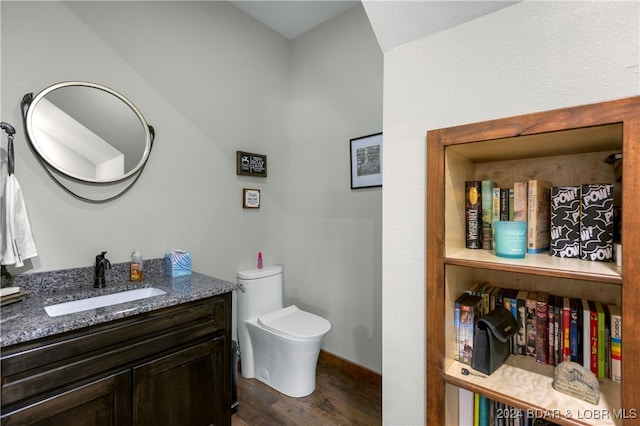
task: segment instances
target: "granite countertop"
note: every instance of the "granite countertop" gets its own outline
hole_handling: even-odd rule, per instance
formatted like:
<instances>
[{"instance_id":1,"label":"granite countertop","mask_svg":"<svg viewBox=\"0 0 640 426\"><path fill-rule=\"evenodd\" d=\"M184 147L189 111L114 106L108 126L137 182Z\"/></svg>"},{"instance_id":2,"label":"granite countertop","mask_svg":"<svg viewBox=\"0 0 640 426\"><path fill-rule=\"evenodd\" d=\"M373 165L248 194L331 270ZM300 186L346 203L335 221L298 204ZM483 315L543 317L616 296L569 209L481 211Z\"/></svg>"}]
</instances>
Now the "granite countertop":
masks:
<instances>
[{"instance_id":1,"label":"granite countertop","mask_svg":"<svg viewBox=\"0 0 640 426\"><path fill-rule=\"evenodd\" d=\"M31 292L24 301L2 306L0 310L0 347L5 347L106 322L230 292L237 286L233 283L195 272L188 276L172 278L164 275L164 259L145 260L145 279L141 282L128 281L129 263L116 264L105 272L107 287L99 289L93 288L93 268L79 268L39 273L17 275L12 278L11 282L2 286L15 286ZM138 289L144 287L155 287L166 292L166 294L105 307L54 317L50 317L43 308L49 305L124 291Z\"/></svg>"}]
</instances>

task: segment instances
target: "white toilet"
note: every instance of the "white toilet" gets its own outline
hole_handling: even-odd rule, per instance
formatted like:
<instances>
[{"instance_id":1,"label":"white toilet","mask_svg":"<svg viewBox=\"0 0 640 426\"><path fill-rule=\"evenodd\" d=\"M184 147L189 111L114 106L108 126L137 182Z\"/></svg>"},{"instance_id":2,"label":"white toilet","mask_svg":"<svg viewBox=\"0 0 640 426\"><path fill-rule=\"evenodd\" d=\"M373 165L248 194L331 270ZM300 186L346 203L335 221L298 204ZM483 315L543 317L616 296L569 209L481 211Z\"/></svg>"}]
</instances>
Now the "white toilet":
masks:
<instances>
[{"instance_id":1,"label":"white toilet","mask_svg":"<svg viewBox=\"0 0 640 426\"><path fill-rule=\"evenodd\" d=\"M244 378L256 378L280 392L291 397L302 397L310 394L315 390L316 378L316 367L322 339L331 327L329 321L319 316L300 310L294 305L283 307L283 293L282 266L271 266L262 268L238 272L237 281L239 285L238 294L238 334L241 357L241 373Z\"/></svg>"}]
</instances>

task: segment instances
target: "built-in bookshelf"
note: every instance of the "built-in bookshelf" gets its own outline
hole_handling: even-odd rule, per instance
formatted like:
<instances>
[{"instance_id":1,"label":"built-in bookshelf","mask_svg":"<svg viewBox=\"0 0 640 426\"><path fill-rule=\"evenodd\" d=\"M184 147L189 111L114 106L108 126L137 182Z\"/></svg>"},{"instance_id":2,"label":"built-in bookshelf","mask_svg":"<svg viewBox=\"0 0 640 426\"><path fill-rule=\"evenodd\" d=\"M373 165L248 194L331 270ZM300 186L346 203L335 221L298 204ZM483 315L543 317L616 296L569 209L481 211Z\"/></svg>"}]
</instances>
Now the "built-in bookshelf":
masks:
<instances>
[{"instance_id":1,"label":"built-in bookshelf","mask_svg":"<svg viewBox=\"0 0 640 426\"><path fill-rule=\"evenodd\" d=\"M640 338L634 329L640 321L640 148L640 96L626 99L536 113L429 131L427 135L427 335L426 419L429 425L458 425L458 396L460 387L519 409L553 413L552 422L568 425L637 424L640 419L640 363L624 361L635 359L640 350ZM597 406L554 390L551 386L553 366L537 364L533 358L513 356L497 371L485 378L461 374L462 364L455 360L454 301L474 283L486 280L496 286L532 291L545 291L559 296L581 298L622 306L622 384L604 378L600 384L601 398ZM610 263L551 257L548 253L527 254L525 259L498 258L493 251L465 249L465 180L494 180L504 187L531 179L550 180L554 186L579 185L585 183L615 183L614 203L622 208L622 268ZM623 154L622 181L617 183L613 167L604 160L615 151Z\"/></svg>"}]
</instances>

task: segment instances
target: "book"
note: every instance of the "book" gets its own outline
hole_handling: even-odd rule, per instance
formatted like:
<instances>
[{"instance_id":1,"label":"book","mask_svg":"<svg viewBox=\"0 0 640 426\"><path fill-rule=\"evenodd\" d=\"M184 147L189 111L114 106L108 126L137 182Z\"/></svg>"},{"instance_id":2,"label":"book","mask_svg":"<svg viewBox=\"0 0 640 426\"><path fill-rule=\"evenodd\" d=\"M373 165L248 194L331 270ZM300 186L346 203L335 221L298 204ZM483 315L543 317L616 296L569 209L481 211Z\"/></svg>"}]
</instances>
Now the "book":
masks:
<instances>
[{"instance_id":1,"label":"book","mask_svg":"<svg viewBox=\"0 0 640 426\"><path fill-rule=\"evenodd\" d=\"M535 353L537 363L547 364L548 362L549 343L548 338L548 311L549 293L540 290L537 294L535 309L536 319L536 330Z\"/></svg>"},{"instance_id":2,"label":"book","mask_svg":"<svg viewBox=\"0 0 640 426\"><path fill-rule=\"evenodd\" d=\"M514 210L513 221L522 221L526 222L528 219L528 182L514 182Z\"/></svg>"},{"instance_id":3,"label":"book","mask_svg":"<svg viewBox=\"0 0 640 426\"><path fill-rule=\"evenodd\" d=\"M481 180L481 190L482 224L482 248L486 250L491 250L493 247L493 229L492 225L493 221L492 202L492 191L496 184L494 181L488 180Z\"/></svg>"},{"instance_id":4,"label":"book","mask_svg":"<svg viewBox=\"0 0 640 426\"><path fill-rule=\"evenodd\" d=\"M509 188L500 188L500 221L509 221Z\"/></svg>"},{"instance_id":5,"label":"book","mask_svg":"<svg viewBox=\"0 0 640 426\"><path fill-rule=\"evenodd\" d=\"M550 240L550 254L557 257L576 258L580 257L580 187L576 186L567 186L563 187L551 187L551 217Z\"/></svg>"},{"instance_id":6,"label":"book","mask_svg":"<svg viewBox=\"0 0 640 426\"><path fill-rule=\"evenodd\" d=\"M479 426L489 426L490 422L489 421L489 398L481 394L480 393L479 400L479 411L478 415L479 419Z\"/></svg>"},{"instance_id":7,"label":"book","mask_svg":"<svg viewBox=\"0 0 640 426\"><path fill-rule=\"evenodd\" d=\"M517 324L519 324L518 317L518 313L517 300L518 290L514 289L508 289L505 299L509 301L509 305L511 313L514 318ZM518 353L517 345L518 333L515 333L511 340L511 353L515 355Z\"/></svg>"},{"instance_id":8,"label":"book","mask_svg":"<svg viewBox=\"0 0 640 426\"><path fill-rule=\"evenodd\" d=\"M526 317L527 319L526 302L528 293L525 289L518 292L517 299L518 320L517 347L517 351L518 355L527 355L527 336Z\"/></svg>"},{"instance_id":9,"label":"book","mask_svg":"<svg viewBox=\"0 0 640 426\"><path fill-rule=\"evenodd\" d=\"M461 354L460 347L460 302L470 294L465 293L460 296L454 301L454 325L455 343L455 347L454 360L460 360L460 352Z\"/></svg>"},{"instance_id":10,"label":"book","mask_svg":"<svg viewBox=\"0 0 640 426\"><path fill-rule=\"evenodd\" d=\"M563 303L563 298L559 296L555 296L554 315L554 365L558 365L562 360L563 349L562 340L562 325Z\"/></svg>"},{"instance_id":11,"label":"book","mask_svg":"<svg viewBox=\"0 0 640 426\"><path fill-rule=\"evenodd\" d=\"M501 188L497 187L494 187L492 191L492 222L494 222L500 220L500 196Z\"/></svg>"},{"instance_id":12,"label":"book","mask_svg":"<svg viewBox=\"0 0 640 426\"><path fill-rule=\"evenodd\" d=\"M514 192L514 188L509 188L509 216L508 220L513 221L514 219L514 196L515 198Z\"/></svg>"},{"instance_id":13,"label":"book","mask_svg":"<svg viewBox=\"0 0 640 426\"><path fill-rule=\"evenodd\" d=\"M536 344L537 322L536 313L537 293L532 291L527 293L526 306L526 337L527 335L526 346L527 356L536 357Z\"/></svg>"},{"instance_id":14,"label":"book","mask_svg":"<svg viewBox=\"0 0 640 426\"><path fill-rule=\"evenodd\" d=\"M618 383L621 383L621 344L622 346L621 331L622 320L621 315L621 307L617 305L609 305L611 336L611 380Z\"/></svg>"},{"instance_id":15,"label":"book","mask_svg":"<svg viewBox=\"0 0 640 426\"><path fill-rule=\"evenodd\" d=\"M580 258L584 260L597 261L605 261L610 262L613 258L613 184L586 184L581 186L581 209L580 232Z\"/></svg>"},{"instance_id":16,"label":"book","mask_svg":"<svg viewBox=\"0 0 640 426\"><path fill-rule=\"evenodd\" d=\"M603 306L601 302L595 300L595 304L598 317L598 371L597 378L606 378L605 371L605 314Z\"/></svg>"},{"instance_id":17,"label":"book","mask_svg":"<svg viewBox=\"0 0 640 426\"><path fill-rule=\"evenodd\" d=\"M505 297L507 293L507 289L503 288L497 287L497 291L495 294L495 307L494 305L492 309L494 309L500 307L504 307L505 299Z\"/></svg>"},{"instance_id":18,"label":"book","mask_svg":"<svg viewBox=\"0 0 640 426\"><path fill-rule=\"evenodd\" d=\"M479 418L480 394L476 393L474 393L474 409L473 426L479 426Z\"/></svg>"},{"instance_id":19,"label":"book","mask_svg":"<svg viewBox=\"0 0 640 426\"><path fill-rule=\"evenodd\" d=\"M466 389L462 388L458 388L459 396L459 425L473 425L474 407L474 393Z\"/></svg>"},{"instance_id":20,"label":"book","mask_svg":"<svg viewBox=\"0 0 640 426\"><path fill-rule=\"evenodd\" d=\"M555 342L556 344L555 335L555 313L556 297L553 295L549 295L547 309L547 333L548 337L547 354L547 363L551 365L555 365Z\"/></svg>"},{"instance_id":21,"label":"book","mask_svg":"<svg viewBox=\"0 0 640 426\"><path fill-rule=\"evenodd\" d=\"M468 295L468 296L459 301L460 310L459 329L459 361L470 365L472 360L473 352L473 340L476 319L480 317L480 313L482 309L482 298L474 295Z\"/></svg>"},{"instance_id":22,"label":"book","mask_svg":"<svg viewBox=\"0 0 640 426\"><path fill-rule=\"evenodd\" d=\"M590 329L590 314L591 314L588 301L585 299L581 299L582 309L583 324L582 341L582 349L583 353L582 360L582 364L587 370L591 371L591 352Z\"/></svg>"},{"instance_id":23,"label":"book","mask_svg":"<svg viewBox=\"0 0 640 426\"><path fill-rule=\"evenodd\" d=\"M611 321L609 309L608 305L603 303L604 317L604 365L604 378L610 378L611 376L610 364L611 358L611 326L610 328Z\"/></svg>"},{"instance_id":24,"label":"book","mask_svg":"<svg viewBox=\"0 0 640 426\"><path fill-rule=\"evenodd\" d=\"M578 332L578 299L574 298L569 298L570 308L570 334L569 338L570 350L570 360L574 362L579 362L578 352L578 339L579 341Z\"/></svg>"},{"instance_id":25,"label":"book","mask_svg":"<svg viewBox=\"0 0 640 426\"><path fill-rule=\"evenodd\" d=\"M527 253L533 254L543 252L550 249L550 196L551 182L540 180L528 180L528 192L527 239Z\"/></svg>"},{"instance_id":26,"label":"book","mask_svg":"<svg viewBox=\"0 0 640 426\"><path fill-rule=\"evenodd\" d=\"M583 333L584 329L584 316L582 308L582 299L576 297L577 325L577 361L580 365L584 365L584 358L585 334Z\"/></svg>"},{"instance_id":27,"label":"book","mask_svg":"<svg viewBox=\"0 0 640 426\"><path fill-rule=\"evenodd\" d=\"M590 312L590 364L591 372L595 374L597 378L598 372L598 315L596 307L595 302L588 300Z\"/></svg>"},{"instance_id":28,"label":"book","mask_svg":"<svg viewBox=\"0 0 640 426\"><path fill-rule=\"evenodd\" d=\"M562 362L571 361L570 346L570 334L571 318L570 299L567 297L563 297L563 304L562 327L562 339L563 343Z\"/></svg>"},{"instance_id":29,"label":"book","mask_svg":"<svg viewBox=\"0 0 640 426\"><path fill-rule=\"evenodd\" d=\"M489 313L491 310L491 292L492 294L494 288L491 284L487 283L486 284L486 285L482 287L482 310L481 315L485 315Z\"/></svg>"},{"instance_id":30,"label":"book","mask_svg":"<svg viewBox=\"0 0 640 426\"><path fill-rule=\"evenodd\" d=\"M482 211L481 202L481 181L465 181L465 210L466 218L465 222L466 234L466 248L471 249L482 249L481 218Z\"/></svg>"}]
</instances>

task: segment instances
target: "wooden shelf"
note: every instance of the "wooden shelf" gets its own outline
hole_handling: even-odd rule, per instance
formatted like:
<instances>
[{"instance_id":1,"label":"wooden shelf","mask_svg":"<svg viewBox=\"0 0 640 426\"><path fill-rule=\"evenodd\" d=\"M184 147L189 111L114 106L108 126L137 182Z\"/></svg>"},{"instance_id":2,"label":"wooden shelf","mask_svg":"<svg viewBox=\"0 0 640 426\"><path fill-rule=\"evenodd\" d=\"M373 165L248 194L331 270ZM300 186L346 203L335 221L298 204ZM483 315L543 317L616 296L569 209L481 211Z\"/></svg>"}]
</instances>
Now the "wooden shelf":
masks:
<instances>
[{"instance_id":1,"label":"wooden shelf","mask_svg":"<svg viewBox=\"0 0 640 426\"><path fill-rule=\"evenodd\" d=\"M599 382L601 394L599 404L595 405L555 390L552 386L554 367L549 365L538 364L533 357L519 356L511 356L504 365L489 376L480 377L473 375L462 375L461 368L472 369L469 365L453 360L446 370L444 380L448 383L475 392L480 393L490 398L545 418L555 423L566 425L594 425L601 426L622 424L622 413L620 405L620 385L609 380L603 380Z\"/></svg>"},{"instance_id":2,"label":"wooden shelf","mask_svg":"<svg viewBox=\"0 0 640 426\"><path fill-rule=\"evenodd\" d=\"M504 270L535 275L557 277L590 281L603 282L622 285L621 268L612 263L584 261L579 259L573 259L554 257L547 253L527 254L524 259L513 259L497 257L493 250L481 250L461 249L447 255L444 260L445 264L497 270Z\"/></svg>"},{"instance_id":3,"label":"wooden shelf","mask_svg":"<svg viewBox=\"0 0 640 426\"><path fill-rule=\"evenodd\" d=\"M590 127L559 130L554 132L539 134L531 134L526 137L519 136L456 145L449 148L453 152L457 153L471 162L477 163L524 159L607 151L622 149L621 141L622 127L620 123Z\"/></svg>"}]
</instances>

